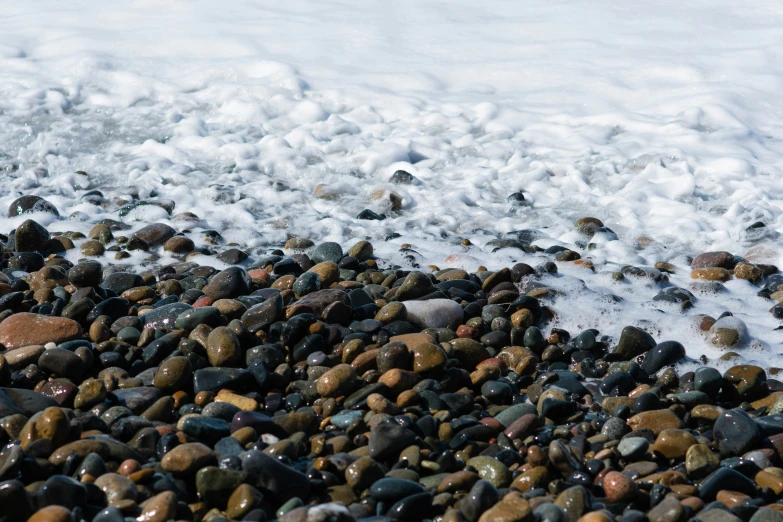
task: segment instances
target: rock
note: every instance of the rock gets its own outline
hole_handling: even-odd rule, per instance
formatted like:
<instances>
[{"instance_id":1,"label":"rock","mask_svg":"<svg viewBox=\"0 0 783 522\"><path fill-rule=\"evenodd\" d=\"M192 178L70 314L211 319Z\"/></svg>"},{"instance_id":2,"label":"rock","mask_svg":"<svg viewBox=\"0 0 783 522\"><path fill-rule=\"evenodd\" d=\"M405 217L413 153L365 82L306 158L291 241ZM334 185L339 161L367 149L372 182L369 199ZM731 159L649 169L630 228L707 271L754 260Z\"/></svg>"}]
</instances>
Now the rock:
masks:
<instances>
[{"instance_id":1,"label":"rock","mask_svg":"<svg viewBox=\"0 0 783 522\"><path fill-rule=\"evenodd\" d=\"M171 252L177 254L185 254L193 251L195 247L193 240L185 236L173 236L165 241L163 247L165 251Z\"/></svg>"},{"instance_id":2,"label":"rock","mask_svg":"<svg viewBox=\"0 0 783 522\"><path fill-rule=\"evenodd\" d=\"M100 285L102 278L103 267L98 261L83 261L69 270L68 274L68 278L71 283L78 288L89 287L96 287Z\"/></svg>"},{"instance_id":3,"label":"rock","mask_svg":"<svg viewBox=\"0 0 783 522\"><path fill-rule=\"evenodd\" d=\"M731 253L723 251L716 251L703 253L694 258L691 263L691 268L697 269L702 268L711 268L716 267L731 270L736 266L735 258Z\"/></svg>"},{"instance_id":4,"label":"rock","mask_svg":"<svg viewBox=\"0 0 783 522\"><path fill-rule=\"evenodd\" d=\"M343 252L341 247L338 243L330 242L325 242L317 246L310 250L309 255L310 259L316 264L328 261L335 263L339 263L343 256Z\"/></svg>"},{"instance_id":5,"label":"rock","mask_svg":"<svg viewBox=\"0 0 783 522\"><path fill-rule=\"evenodd\" d=\"M679 459L685 457L689 448L698 443L695 438L690 432L680 429L667 429L661 431L658 435L655 442L652 447L653 451L658 453L669 459Z\"/></svg>"},{"instance_id":6,"label":"rock","mask_svg":"<svg viewBox=\"0 0 783 522\"><path fill-rule=\"evenodd\" d=\"M249 450L241 456L242 468L248 475L248 482L260 489L269 491L279 503L294 497L307 498L310 492L310 484L306 475L287 466L277 459L256 450Z\"/></svg>"},{"instance_id":7,"label":"rock","mask_svg":"<svg viewBox=\"0 0 783 522\"><path fill-rule=\"evenodd\" d=\"M740 347L748 342L749 336L746 325L738 318L731 316L727 316L719 319L713 324L709 331L709 339L712 344L719 347Z\"/></svg>"},{"instance_id":8,"label":"rock","mask_svg":"<svg viewBox=\"0 0 783 522\"><path fill-rule=\"evenodd\" d=\"M292 289L297 296L303 296L320 290L322 286L321 277L316 272L306 272L299 276L294 283ZM336 277L339 278L339 273Z\"/></svg>"},{"instance_id":9,"label":"rock","mask_svg":"<svg viewBox=\"0 0 783 522\"><path fill-rule=\"evenodd\" d=\"M309 272L306 273L317 275L319 283L311 285L310 284L308 293L319 290L323 287L326 288L338 282L340 278L340 271L338 265L334 262L330 261L326 261L317 264L311 268ZM306 294L297 294L301 296ZM301 280L302 276L298 279Z\"/></svg>"},{"instance_id":10,"label":"rock","mask_svg":"<svg viewBox=\"0 0 783 522\"><path fill-rule=\"evenodd\" d=\"M47 248L47 244L50 238L50 234L43 226L32 220L27 220L18 226L15 232L15 250L18 252L24 252L45 251Z\"/></svg>"},{"instance_id":11,"label":"rock","mask_svg":"<svg viewBox=\"0 0 783 522\"><path fill-rule=\"evenodd\" d=\"M679 522L681 519L684 511L683 506L677 499L670 497L666 497L658 504L647 513L647 519L651 522Z\"/></svg>"},{"instance_id":12,"label":"rock","mask_svg":"<svg viewBox=\"0 0 783 522\"><path fill-rule=\"evenodd\" d=\"M81 358L73 352L59 348L53 348L44 352L40 357L38 361L38 366L49 374L67 378L78 383L85 370L84 364ZM3 325L0 325L1 330Z\"/></svg>"},{"instance_id":13,"label":"rock","mask_svg":"<svg viewBox=\"0 0 783 522\"><path fill-rule=\"evenodd\" d=\"M83 507L86 503L86 492L84 486L72 478L61 475L55 475L48 478L40 488L37 493L38 501L38 506L58 505L68 509L72 509L76 507Z\"/></svg>"},{"instance_id":14,"label":"rock","mask_svg":"<svg viewBox=\"0 0 783 522\"><path fill-rule=\"evenodd\" d=\"M603 476L603 488L606 496L610 503L629 502L635 498L637 489L635 483L626 475L615 471L611 471Z\"/></svg>"},{"instance_id":15,"label":"rock","mask_svg":"<svg viewBox=\"0 0 783 522\"><path fill-rule=\"evenodd\" d=\"M368 457L361 457L348 466L345 472L346 483L357 491L362 491L370 487L377 481L383 479L384 472L380 465Z\"/></svg>"},{"instance_id":16,"label":"rock","mask_svg":"<svg viewBox=\"0 0 783 522\"><path fill-rule=\"evenodd\" d=\"M38 196L30 195L26 195L18 198L11 203L8 208L8 218L30 213L43 212L52 214L59 217L60 215L55 206L46 200Z\"/></svg>"},{"instance_id":17,"label":"rock","mask_svg":"<svg viewBox=\"0 0 783 522\"><path fill-rule=\"evenodd\" d=\"M754 283L759 283L762 279L764 274L761 268L755 265L743 262L738 262L733 271L734 275L736 278L750 281Z\"/></svg>"},{"instance_id":18,"label":"rock","mask_svg":"<svg viewBox=\"0 0 783 522\"><path fill-rule=\"evenodd\" d=\"M373 254L373 248L372 244L364 240L360 240L349 249L347 256L353 257L360 262L366 261L366 260L371 258Z\"/></svg>"},{"instance_id":19,"label":"rock","mask_svg":"<svg viewBox=\"0 0 783 522\"><path fill-rule=\"evenodd\" d=\"M241 520L252 510L259 506L264 496L255 488L248 484L240 484L230 496L227 503L226 514L232 519Z\"/></svg>"},{"instance_id":20,"label":"rock","mask_svg":"<svg viewBox=\"0 0 783 522\"><path fill-rule=\"evenodd\" d=\"M679 429L684 426L681 420L672 410L656 410L639 413L628 419L627 424L633 431L645 429L651 429L656 436L662 431L666 429Z\"/></svg>"},{"instance_id":21,"label":"rock","mask_svg":"<svg viewBox=\"0 0 783 522\"><path fill-rule=\"evenodd\" d=\"M347 395L353 391L357 381L356 373L353 367L347 364L339 364L322 375L317 381L316 385L318 394L324 397L337 397Z\"/></svg>"},{"instance_id":22,"label":"rock","mask_svg":"<svg viewBox=\"0 0 783 522\"><path fill-rule=\"evenodd\" d=\"M389 179L390 183L402 185L413 185L420 184L420 181L414 176L406 171L402 170L396 170L393 174Z\"/></svg>"},{"instance_id":23,"label":"rock","mask_svg":"<svg viewBox=\"0 0 783 522\"><path fill-rule=\"evenodd\" d=\"M750 518L750 522L783 522L783 513L775 509L765 507L760 509L754 513L752 517Z\"/></svg>"},{"instance_id":24,"label":"rock","mask_svg":"<svg viewBox=\"0 0 783 522\"><path fill-rule=\"evenodd\" d=\"M585 488L581 486L573 486L560 493L556 498L554 504L564 510L566 517L565 522L576 522L582 515L589 506L589 494Z\"/></svg>"},{"instance_id":25,"label":"rock","mask_svg":"<svg viewBox=\"0 0 783 522\"><path fill-rule=\"evenodd\" d=\"M622 439L617 447L618 452L623 458L633 460L640 458L645 454L649 446L648 440L642 437L626 437Z\"/></svg>"},{"instance_id":26,"label":"rock","mask_svg":"<svg viewBox=\"0 0 783 522\"><path fill-rule=\"evenodd\" d=\"M524 522L529 520L531 516L531 511L529 502L524 498L514 495L508 495L499 502L483 513L477 522Z\"/></svg>"},{"instance_id":27,"label":"rock","mask_svg":"<svg viewBox=\"0 0 783 522\"><path fill-rule=\"evenodd\" d=\"M27 522L71 522L74 520L69 510L62 506L56 505L50 505L40 509L34 513L31 517L27 519Z\"/></svg>"},{"instance_id":28,"label":"rock","mask_svg":"<svg viewBox=\"0 0 783 522\"><path fill-rule=\"evenodd\" d=\"M700 391L712 397L716 397L722 386L723 382L722 375L716 369L707 367L701 367L696 370L694 376L694 386L695 390Z\"/></svg>"},{"instance_id":29,"label":"rock","mask_svg":"<svg viewBox=\"0 0 783 522\"><path fill-rule=\"evenodd\" d=\"M227 327L220 326L214 329L208 334L206 351L210 364L215 367L230 367L239 365L244 359L239 340L235 333Z\"/></svg>"},{"instance_id":30,"label":"rock","mask_svg":"<svg viewBox=\"0 0 783 522\"><path fill-rule=\"evenodd\" d=\"M174 448L165 455L161 461L161 466L164 471L185 475L193 474L198 470L204 467L216 464L216 455L209 447L201 443L196 442L182 444Z\"/></svg>"},{"instance_id":31,"label":"rock","mask_svg":"<svg viewBox=\"0 0 783 522\"><path fill-rule=\"evenodd\" d=\"M114 505L126 500L136 501L137 497L136 487L133 481L122 475L115 473L107 473L102 475L95 480L94 484L103 491L106 496L107 501L110 505Z\"/></svg>"},{"instance_id":32,"label":"rock","mask_svg":"<svg viewBox=\"0 0 783 522\"><path fill-rule=\"evenodd\" d=\"M685 356L685 349L683 345L676 341L665 341L657 345L647 353L640 367L652 376L665 366L673 364L677 362Z\"/></svg>"},{"instance_id":33,"label":"rock","mask_svg":"<svg viewBox=\"0 0 783 522\"><path fill-rule=\"evenodd\" d=\"M166 224L158 223L154 223L146 226L134 233L134 236L149 245L153 247L162 245L176 234L176 230Z\"/></svg>"},{"instance_id":34,"label":"rock","mask_svg":"<svg viewBox=\"0 0 783 522\"><path fill-rule=\"evenodd\" d=\"M380 311L376 314L375 319L385 325L397 321L407 321L407 309L405 303L395 302L391 302L380 309Z\"/></svg>"},{"instance_id":35,"label":"rock","mask_svg":"<svg viewBox=\"0 0 783 522\"><path fill-rule=\"evenodd\" d=\"M488 509L495 505L499 499L499 494L497 488L485 480L478 480L472 487L466 497L460 501L460 511L464 514L468 521L475 522Z\"/></svg>"},{"instance_id":36,"label":"rock","mask_svg":"<svg viewBox=\"0 0 783 522\"><path fill-rule=\"evenodd\" d=\"M714 267L715 268L701 268L693 269L690 276L694 279L705 281L712 281L725 282L730 280L732 273L726 269Z\"/></svg>"},{"instance_id":37,"label":"rock","mask_svg":"<svg viewBox=\"0 0 783 522\"><path fill-rule=\"evenodd\" d=\"M211 327L219 326L221 321L221 312L217 307L213 306L202 306L204 307L188 309L181 313L176 319L174 324L175 328L190 331L200 324L205 324Z\"/></svg>"},{"instance_id":38,"label":"rock","mask_svg":"<svg viewBox=\"0 0 783 522\"><path fill-rule=\"evenodd\" d=\"M413 271L408 274L403 282L398 288L396 295L398 301L405 301L420 298L434 291L434 287L429 277L421 272Z\"/></svg>"},{"instance_id":39,"label":"rock","mask_svg":"<svg viewBox=\"0 0 783 522\"><path fill-rule=\"evenodd\" d=\"M247 474L243 471L227 469L223 469L212 466L209 466L197 471L195 481L196 489L201 499L213 505L221 507L226 506L228 498L234 491L238 487L246 480Z\"/></svg>"},{"instance_id":40,"label":"rock","mask_svg":"<svg viewBox=\"0 0 783 522\"><path fill-rule=\"evenodd\" d=\"M384 422L372 428L369 439L369 456L374 459L381 461L387 460L391 458L396 458L403 449L413 444L415 437L413 432L397 424Z\"/></svg>"},{"instance_id":41,"label":"rock","mask_svg":"<svg viewBox=\"0 0 783 522\"><path fill-rule=\"evenodd\" d=\"M582 217L584 218L577 219L574 224L574 231L587 236L592 236L596 233L597 229L604 226L601 220L593 217Z\"/></svg>"},{"instance_id":42,"label":"rock","mask_svg":"<svg viewBox=\"0 0 783 522\"><path fill-rule=\"evenodd\" d=\"M507 466L498 460L490 457L482 456L478 456L470 459L466 465L473 467L481 478L497 488L503 488L508 486L511 482L512 476Z\"/></svg>"},{"instance_id":43,"label":"rock","mask_svg":"<svg viewBox=\"0 0 783 522\"><path fill-rule=\"evenodd\" d=\"M432 299L424 301L406 301L404 304L407 314L406 316L407 320L424 328L448 328L455 330L463 322L464 314L462 307L454 301L449 299Z\"/></svg>"},{"instance_id":44,"label":"rock","mask_svg":"<svg viewBox=\"0 0 783 522\"><path fill-rule=\"evenodd\" d=\"M686 451L685 464L688 475L696 479L702 478L718 468L719 464L718 456L714 454L710 448L703 444L695 444Z\"/></svg>"},{"instance_id":45,"label":"rock","mask_svg":"<svg viewBox=\"0 0 783 522\"><path fill-rule=\"evenodd\" d=\"M722 457L740 456L750 450L756 448L761 438L761 431L755 422L742 410L728 410L721 414L715 422L713 429L713 436Z\"/></svg>"},{"instance_id":46,"label":"rock","mask_svg":"<svg viewBox=\"0 0 783 522\"><path fill-rule=\"evenodd\" d=\"M153 383L155 387L166 393L173 393L180 390L186 390L192 386L193 371L191 362L185 357L176 356L166 359L159 367L155 374Z\"/></svg>"},{"instance_id":47,"label":"rock","mask_svg":"<svg viewBox=\"0 0 783 522\"><path fill-rule=\"evenodd\" d=\"M728 468L721 468L702 482L698 490L699 496L704 502L710 502L715 499L718 492L722 490L736 491L754 497L757 495L756 489L752 481L734 469Z\"/></svg>"},{"instance_id":48,"label":"rock","mask_svg":"<svg viewBox=\"0 0 783 522\"><path fill-rule=\"evenodd\" d=\"M132 288L144 286L144 280L139 275L125 272L115 272L105 277L102 284L103 287L113 291L119 295L127 290Z\"/></svg>"},{"instance_id":49,"label":"rock","mask_svg":"<svg viewBox=\"0 0 783 522\"><path fill-rule=\"evenodd\" d=\"M81 253L85 256L100 256L104 254L106 250L104 244L97 240L89 240L84 242L80 245L80 249Z\"/></svg>"},{"instance_id":50,"label":"rock","mask_svg":"<svg viewBox=\"0 0 783 522\"><path fill-rule=\"evenodd\" d=\"M631 326L627 326L622 330L620 339L617 347L615 353L624 360L629 360L653 349L657 345L650 334L638 328Z\"/></svg>"},{"instance_id":51,"label":"rock","mask_svg":"<svg viewBox=\"0 0 783 522\"><path fill-rule=\"evenodd\" d=\"M413 357L413 371L417 373L423 373L439 371L445 367L447 362L447 356L441 347L431 343L423 343L414 347L411 352Z\"/></svg>"},{"instance_id":52,"label":"rock","mask_svg":"<svg viewBox=\"0 0 783 522\"><path fill-rule=\"evenodd\" d=\"M177 497L173 491L165 491L147 499L140 505L141 513L137 518L137 522L164 522L176 519Z\"/></svg>"},{"instance_id":53,"label":"rock","mask_svg":"<svg viewBox=\"0 0 783 522\"><path fill-rule=\"evenodd\" d=\"M46 316L25 312L15 314L7 318L0 323L0 344L4 345L6 349L10 349L33 345L44 345L50 342L57 344L79 338L82 334L81 327L77 322L67 318Z\"/></svg>"},{"instance_id":54,"label":"rock","mask_svg":"<svg viewBox=\"0 0 783 522\"><path fill-rule=\"evenodd\" d=\"M215 301L219 299L233 299L243 295L247 295L250 291L250 278L245 270L240 267L234 266L226 269L213 276L209 283L203 290L206 295Z\"/></svg>"},{"instance_id":55,"label":"rock","mask_svg":"<svg viewBox=\"0 0 783 522\"><path fill-rule=\"evenodd\" d=\"M453 352L451 356L459 361L459 367L470 371L473 371L479 363L489 358L490 355L485 346L475 340L466 338L455 339L450 342Z\"/></svg>"},{"instance_id":56,"label":"rock","mask_svg":"<svg viewBox=\"0 0 783 522\"><path fill-rule=\"evenodd\" d=\"M723 379L735 386L740 397L747 400L753 400L767 394L767 378L766 373L761 367L752 365L738 365L730 368L723 374Z\"/></svg>"}]
</instances>

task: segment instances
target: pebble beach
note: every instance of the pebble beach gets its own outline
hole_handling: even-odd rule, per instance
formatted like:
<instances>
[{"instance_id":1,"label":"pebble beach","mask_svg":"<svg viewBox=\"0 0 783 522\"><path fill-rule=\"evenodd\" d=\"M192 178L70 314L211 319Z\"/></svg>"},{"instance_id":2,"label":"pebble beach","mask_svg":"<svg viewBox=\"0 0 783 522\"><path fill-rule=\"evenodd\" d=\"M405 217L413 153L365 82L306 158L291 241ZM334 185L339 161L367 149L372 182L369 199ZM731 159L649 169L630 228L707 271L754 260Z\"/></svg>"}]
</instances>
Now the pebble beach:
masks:
<instances>
[{"instance_id":1,"label":"pebble beach","mask_svg":"<svg viewBox=\"0 0 783 522\"><path fill-rule=\"evenodd\" d=\"M3 5L0 61L0 522L783 522L783 97L783 11L775 0L640 0L636 2L413 0L230 2L217 0L104 2L39 0Z\"/></svg>"},{"instance_id":2,"label":"pebble beach","mask_svg":"<svg viewBox=\"0 0 783 522\"><path fill-rule=\"evenodd\" d=\"M602 270L574 249L530 246L535 230L522 231L498 247L517 249L537 260L493 270L432 265L412 271L377 258L372 243L361 240L347 247L296 237L260 256L218 242L212 249L196 248L188 234L163 223L152 223L130 233L121 221L105 220L85 233L51 232L36 221L59 212L44 198L23 195L7 211L27 219L4 236L0 306L0 501L5 521L281 521L596 522L783 521L783 386L776 367L747 364L742 355L754 342L742 320L731 314L692 314L688 319L721 357L689 357L687 347L665 331L628 325L615 337L594 328L570 331L556 326L569 296L555 286L560 270L578 266L588 280ZM754 286L772 318L783 316L776 302L783 286L777 267L720 251L697 254L686 268L662 262L653 268L627 266L611 274L613 280L642 279L657 289L651 303L687 314L705 293L719 294L730 279ZM614 233L596 218L584 217L573 224L587 246L593 236ZM116 264L131 252L147 256L141 266ZM689 288L674 286L668 276L686 270ZM230 266L221 270L193 261L211 256Z\"/></svg>"}]
</instances>

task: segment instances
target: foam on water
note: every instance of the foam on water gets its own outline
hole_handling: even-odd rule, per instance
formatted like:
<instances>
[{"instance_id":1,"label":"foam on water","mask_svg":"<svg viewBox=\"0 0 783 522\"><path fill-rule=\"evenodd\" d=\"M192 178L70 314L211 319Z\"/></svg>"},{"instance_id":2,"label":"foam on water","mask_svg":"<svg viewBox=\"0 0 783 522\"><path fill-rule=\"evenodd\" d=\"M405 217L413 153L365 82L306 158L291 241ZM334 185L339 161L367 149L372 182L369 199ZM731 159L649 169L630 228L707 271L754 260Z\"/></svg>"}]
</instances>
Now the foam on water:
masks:
<instances>
[{"instance_id":1,"label":"foam on water","mask_svg":"<svg viewBox=\"0 0 783 522\"><path fill-rule=\"evenodd\" d=\"M347 244L369 237L382 257L403 264L443 263L446 256L458 254L466 267L496 267L518 260L541 261L515 251L487 252L481 247L503 233L528 228L543 229L550 237L538 245L571 244L580 237L572 231L573 220L588 214L602 219L620 238L597 238L589 255L598 267L671 261L680 269L671 282L688 287L687 255L721 249L779 265L783 260L776 244L783 224L783 100L779 95L783 86L783 8L771 0L742 4L725 0L606 2L597 5L569 0L554 2L366 2L354 5L334 1L269 3L203 1L158 3L147 1L76 4L48 0L6 6L0 45L0 167L3 184L0 209L22 194L41 194L58 207L64 220L38 216L51 230L87 230L100 218L118 218L119 200L162 198L176 202L175 213L193 212L202 222L171 221L159 207L143 207L122 218L136 229L151 221L168 222L204 245L201 230L213 228L257 255L295 235ZM614 283L609 277L563 266L561 271L588 281L588 291L564 276L551 282L569 289L570 299L555 300L559 324L572 330L591 326L616 337L624 324L653 320L662 334L687 341L689 356L716 355L692 327L691 314L731 311L747 322L751 335L767 344L747 357L776 364L781 338L765 301L744 281L731 281L726 295L700 296L695 308L683 314L648 304L657 290L641 282ZM422 183L402 186L387 183L397 168L412 172ZM101 206L80 200L82 194L98 188L108 200ZM389 216L383 222L354 219L364 207ZM617 294L624 301L591 306L595 294ZM525 204L513 206L506 197L517 190L525 193ZM0 230L8 231L23 219L1 218ZM401 196L401 209L391 209L389 190ZM138 252L122 263L142 263L144 255ZM746 230L760 220L765 228ZM475 247L459 246L466 237ZM407 242L414 252L399 252Z\"/></svg>"}]
</instances>

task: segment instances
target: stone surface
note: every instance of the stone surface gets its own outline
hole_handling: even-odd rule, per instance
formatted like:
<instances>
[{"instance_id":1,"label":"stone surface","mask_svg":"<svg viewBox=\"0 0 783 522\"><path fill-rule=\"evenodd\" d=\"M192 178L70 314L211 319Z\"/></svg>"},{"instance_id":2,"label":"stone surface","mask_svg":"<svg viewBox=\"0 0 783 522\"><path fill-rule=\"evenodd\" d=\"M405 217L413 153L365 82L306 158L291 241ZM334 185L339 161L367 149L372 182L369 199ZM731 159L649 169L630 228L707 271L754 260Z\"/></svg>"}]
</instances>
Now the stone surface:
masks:
<instances>
[{"instance_id":1,"label":"stone surface","mask_svg":"<svg viewBox=\"0 0 783 522\"><path fill-rule=\"evenodd\" d=\"M28 313L17 313L0 322L0 343L8 349L18 348L33 345L44 345L50 342L57 344L79 338L83 331L78 323L70 319L59 317L51 317Z\"/></svg>"},{"instance_id":2,"label":"stone surface","mask_svg":"<svg viewBox=\"0 0 783 522\"><path fill-rule=\"evenodd\" d=\"M404 304L407 314L407 320L424 328L450 328L454 330L462 323L464 314L461 306L453 300L447 299L431 299L423 301L406 301Z\"/></svg>"}]
</instances>

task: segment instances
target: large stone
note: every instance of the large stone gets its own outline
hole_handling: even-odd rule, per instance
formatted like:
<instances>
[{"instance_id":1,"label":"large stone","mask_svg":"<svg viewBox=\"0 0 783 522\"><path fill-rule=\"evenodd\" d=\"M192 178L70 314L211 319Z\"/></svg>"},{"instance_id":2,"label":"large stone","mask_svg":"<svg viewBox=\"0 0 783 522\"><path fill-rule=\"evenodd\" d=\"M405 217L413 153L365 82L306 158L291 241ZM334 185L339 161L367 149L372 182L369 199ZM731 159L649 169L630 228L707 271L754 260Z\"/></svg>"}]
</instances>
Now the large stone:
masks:
<instances>
[{"instance_id":1,"label":"large stone","mask_svg":"<svg viewBox=\"0 0 783 522\"><path fill-rule=\"evenodd\" d=\"M694 258L691 263L691 268L697 269L700 268L721 268L731 270L734 268L736 263L735 258L731 253L723 251L716 251L703 253Z\"/></svg>"},{"instance_id":2,"label":"large stone","mask_svg":"<svg viewBox=\"0 0 783 522\"><path fill-rule=\"evenodd\" d=\"M82 330L78 322L66 318L47 316L30 313L17 313L5 319L0 325L0 343L9 349L32 345L44 345L50 342L58 344L79 338L82 334Z\"/></svg>"},{"instance_id":3,"label":"large stone","mask_svg":"<svg viewBox=\"0 0 783 522\"><path fill-rule=\"evenodd\" d=\"M709 331L709 337L712 344L719 347L740 347L748 342L749 336L747 328L743 321L736 317L731 316L727 316L719 319L713 324Z\"/></svg>"},{"instance_id":4,"label":"large stone","mask_svg":"<svg viewBox=\"0 0 783 522\"><path fill-rule=\"evenodd\" d=\"M166 224L158 223L145 226L133 235L151 246L156 246L163 245L165 242L176 234L176 230Z\"/></svg>"},{"instance_id":5,"label":"large stone","mask_svg":"<svg viewBox=\"0 0 783 522\"><path fill-rule=\"evenodd\" d=\"M455 330L463 321L464 315L462 307L455 301L448 299L431 299L423 301L406 301L404 305L407 311L407 320L424 328L448 328Z\"/></svg>"},{"instance_id":6,"label":"large stone","mask_svg":"<svg viewBox=\"0 0 783 522\"><path fill-rule=\"evenodd\" d=\"M629 360L642 354L654 348L656 343L652 336L646 332L634 326L626 326L623 330L615 352L624 360Z\"/></svg>"},{"instance_id":7,"label":"large stone","mask_svg":"<svg viewBox=\"0 0 783 522\"><path fill-rule=\"evenodd\" d=\"M422 297L434 291L434 287L429 277L421 272L415 271L411 271L408 275L398 289L396 295L398 301L405 301Z\"/></svg>"},{"instance_id":8,"label":"large stone","mask_svg":"<svg viewBox=\"0 0 783 522\"><path fill-rule=\"evenodd\" d=\"M247 273L243 268L236 266L232 266L218 273L210 280L208 285L203 289L204 293L214 301L221 299L233 299L243 295L247 295L250 291L250 278Z\"/></svg>"},{"instance_id":9,"label":"large stone","mask_svg":"<svg viewBox=\"0 0 783 522\"><path fill-rule=\"evenodd\" d=\"M756 447L762 436L761 431L757 424L742 410L728 410L721 414L715 422L713 429L713 436L722 457L740 456Z\"/></svg>"},{"instance_id":10,"label":"large stone","mask_svg":"<svg viewBox=\"0 0 783 522\"><path fill-rule=\"evenodd\" d=\"M25 214L40 212L49 213L59 217L59 213L55 206L46 200L38 196L30 195L26 195L18 198L9 205L8 212L8 217L13 217Z\"/></svg>"},{"instance_id":11,"label":"large stone","mask_svg":"<svg viewBox=\"0 0 783 522\"><path fill-rule=\"evenodd\" d=\"M242 455L242 468L248 475L248 482L258 488L269 491L278 502L284 502L294 497L307 498L310 492L310 484L307 476L300 472L285 465L279 460L256 450L250 450Z\"/></svg>"},{"instance_id":12,"label":"large stone","mask_svg":"<svg viewBox=\"0 0 783 522\"><path fill-rule=\"evenodd\" d=\"M43 226L32 220L27 220L18 226L15 232L15 248L17 252L24 252L41 251L46 250L47 243L50 238L50 234Z\"/></svg>"},{"instance_id":13,"label":"large stone","mask_svg":"<svg viewBox=\"0 0 783 522\"><path fill-rule=\"evenodd\" d=\"M164 471L180 474L192 474L202 468L216 463L216 455L209 447L201 443L188 443L177 446L167 453L161 461L161 466Z\"/></svg>"}]
</instances>

